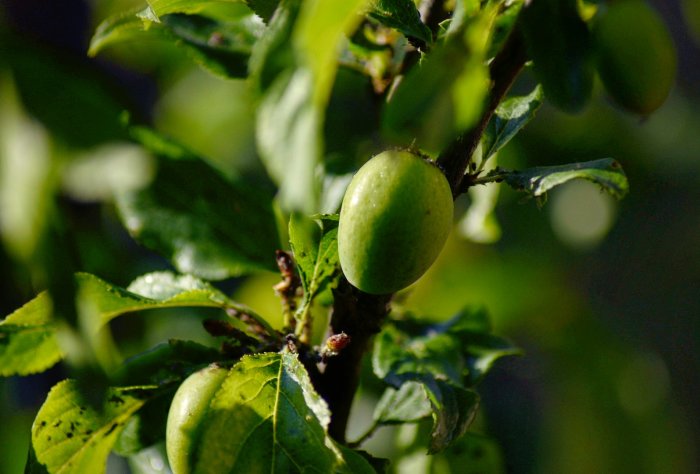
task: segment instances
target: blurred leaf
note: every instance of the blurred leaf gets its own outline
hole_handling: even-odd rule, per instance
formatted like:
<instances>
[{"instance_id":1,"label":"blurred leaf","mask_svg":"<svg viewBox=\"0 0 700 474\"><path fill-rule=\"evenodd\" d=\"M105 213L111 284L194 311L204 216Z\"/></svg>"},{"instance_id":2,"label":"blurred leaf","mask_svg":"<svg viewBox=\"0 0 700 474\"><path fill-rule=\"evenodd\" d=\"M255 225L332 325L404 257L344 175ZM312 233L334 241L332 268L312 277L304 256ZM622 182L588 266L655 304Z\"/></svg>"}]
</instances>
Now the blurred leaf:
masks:
<instances>
[{"instance_id":1,"label":"blurred leaf","mask_svg":"<svg viewBox=\"0 0 700 474\"><path fill-rule=\"evenodd\" d=\"M78 155L63 168L61 175L62 189L73 198L82 201L109 201L121 192L136 191L146 186L151 180L155 171L154 160L141 147L128 143L110 143L90 150Z\"/></svg>"},{"instance_id":2,"label":"blurred leaf","mask_svg":"<svg viewBox=\"0 0 700 474\"><path fill-rule=\"evenodd\" d=\"M177 380L170 380L170 387L151 399L147 400L126 422L113 447L113 451L120 456L129 456L137 453L142 450L159 442L165 441L168 414L172 400L178 387Z\"/></svg>"},{"instance_id":3,"label":"blurred leaf","mask_svg":"<svg viewBox=\"0 0 700 474\"><path fill-rule=\"evenodd\" d=\"M77 274L77 303L82 313L94 319L85 322L88 337L94 336L109 321L121 315L143 310L173 307L210 307L234 310L248 315L271 333L275 333L265 321L248 308L232 301L225 295L208 284L191 276L176 276L167 272L157 272L142 276L131 284L128 290L111 285L95 276L83 273ZM61 349L56 338L57 328L53 315L53 309L48 293L44 292L0 323L0 375L27 374L47 369L61 359Z\"/></svg>"},{"instance_id":4,"label":"blurred leaf","mask_svg":"<svg viewBox=\"0 0 700 474\"><path fill-rule=\"evenodd\" d=\"M55 185L56 164L51 160L49 135L42 126L25 115L18 97L11 77L3 75L0 70L0 102L4 105L0 110L0 236L9 253L26 264L34 256L46 224L46 220Z\"/></svg>"},{"instance_id":5,"label":"blurred leaf","mask_svg":"<svg viewBox=\"0 0 700 474\"><path fill-rule=\"evenodd\" d=\"M50 53L32 46L27 40L12 36L5 30L0 30L0 54L9 66L23 104L29 114L36 118L58 138L70 145L78 147L89 147L112 140L122 140L128 137L119 119L121 114L126 107L115 85L108 83L107 79L94 65L73 57L56 53Z\"/></svg>"},{"instance_id":6,"label":"blurred leaf","mask_svg":"<svg viewBox=\"0 0 700 474\"><path fill-rule=\"evenodd\" d=\"M183 379L197 367L211 363L221 359L221 353L215 349L187 340L171 340L166 343L162 343L145 352L131 357L124 362L113 377L120 385L154 384L159 385L165 381Z\"/></svg>"},{"instance_id":7,"label":"blurred leaf","mask_svg":"<svg viewBox=\"0 0 700 474\"><path fill-rule=\"evenodd\" d=\"M268 353L245 357L233 367L212 401L201 425L201 436L198 443L195 470L204 468L208 472L250 472L263 470L267 472L280 473L299 471L374 473L373 469L360 455L340 449L327 434L326 430L331 417L324 400L315 392L304 368L294 354Z\"/></svg>"},{"instance_id":8,"label":"blurred leaf","mask_svg":"<svg viewBox=\"0 0 700 474\"><path fill-rule=\"evenodd\" d=\"M544 99L541 87L538 86L527 96L509 98L503 101L497 108L486 129L483 134L481 143L482 149L482 163L487 160L510 141L529 121L533 119Z\"/></svg>"},{"instance_id":9,"label":"blurred leaf","mask_svg":"<svg viewBox=\"0 0 700 474\"><path fill-rule=\"evenodd\" d=\"M512 171L494 170L493 175L497 175L503 178L507 184L517 190L524 191L535 197L546 197L546 193L553 188L574 179L584 179L599 185L602 189L618 199L622 198L627 194L629 187L627 179L621 165L613 159L605 158L591 161L558 166L538 167L520 171Z\"/></svg>"},{"instance_id":10,"label":"blurred leaf","mask_svg":"<svg viewBox=\"0 0 700 474\"><path fill-rule=\"evenodd\" d=\"M587 26L579 16L576 0L533 0L522 8L522 25L530 55L534 62L534 71L544 90L545 96L557 107L567 112L579 112L591 96L594 72L591 53L590 34Z\"/></svg>"},{"instance_id":11,"label":"blurred leaf","mask_svg":"<svg viewBox=\"0 0 700 474\"><path fill-rule=\"evenodd\" d=\"M251 71L260 92L264 92L257 116L257 139L259 151L269 173L280 186L279 198L285 210L297 210L309 213L317 211L321 185L318 169L321 163L323 119L337 67L338 50L346 32L350 31L361 18L358 12L365 0L338 2L311 1L300 5L298 0L283 1L251 58Z\"/></svg>"},{"instance_id":12,"label":"blurred leaf","mask_svg":"<svg viewBox=\"0 0 700 474\"><path fill-rule=\"evenodd\" d=\"M48 293L44 292L11 314L0 323L0 376L25 375L44 371L62 359L62 353L55 336L56 326L51 320L52 304Z\"/></svg>"},{"instance_id":13,"label":"blurred leaf","mask_svg":"<svg viewBox=\"0 0 700 474\"><path fill-rule=\"evenodd\" d=\"M274 253L280 246L271 197L263 189L254 187L239 176L227 179L207 163L171 142L161 140L152 132L139 128L137 137L145 147L158 156L158 172L150 186L138 192L120 195L117 201L122 220L134 238L169 258L178 270L209 279L222 279L257 270L276 270Z\"/></svg>"},{"instance_id":14,"label":"blurred leaf","mask_svg":"<svg viewBox=\"0 0 700 474\"><path fill-rule=\"evenodd\" d=\"M125 423L134 412L138 410L153 393L154 387L139 387L110 389L101 411L86 402L75 381L66 380L54 386L37 414L32 430L32 443L38 461L47 467L49 472L54 472L82 474L87 472L98 473L105 472L106 459Z\"/></svg>"},{"instance_id":15,"label":"blurred leaf","mask_svg":"<svg viewBox=\"0 0 700 474\"><path fill-rule=\"evenodd\" d=\"M491 184L484 186L474 186L469 188L468 192L470 200L470 206L465 214L459 222L458 229L461 236L477 243L488 244L496 242L500 239L502 231L494 211L496 207L500 190L500 186Z\"/></svg>"},{"instance_id":16,"label":"blurred leaf","mask_svg":"<svg viewBox=\"0 0 700 474\"><path fill-rule=\"evenodd\" d=\"M444 43L433 48L418 66L414 67L401 81L385 107L382 124L385 133L399 143L411 143L415 138L418 146L432 152L437 152L476 121L481 110L488 90L488 73L485 56L495 17L495 8L486 8L482 14L465 24L463 31L457 31L447 37Z\"/></svg>"},{"instance_id":17,"label":"blurred leaf","mask_svg":"<svg viewBox=\"0 0 700 474\"><path fill-rule=\"evenodd\" d=\"M144 39L164 39L184 48L193 60L212 73L224 78L239 78L247 76L248 61L253 45L264 29L264 25L254 14L233 18L229 22L210 18L201 15L174 13L162 16L157 23L142 14L121 14L108 18L98 28L91 41L89 55L94 56L106 47L123 42L132 42Z\"/></svg>"},{"instance_id":18,"label":"blurred leaf","mask_svg":"<svg viewBox=\"0 0 700 474\"><path fill-rule=\"evenodd\" d=\"M369 15L386 26L396 29L409 38L417 39L428 45L432 43L432 34L429 28L421 21L420 14L413 0L371 0Z\"/></svg>"},{"instance_id":19,"label":"blurred leaf","mask_svg":"<svg viewBox=\"0 0 700 474\"><path fill-rule=\"evenodd\" d=\"M321 151L320 135L322 118L321 111L312 105L311 98L313 87L313 78L307 69L298 69L290 76L279 78L267 92L258 109L257 122L257 141L262 160L271 176L280 186L279 196L283 209L314 213L321 187L317 177L317 167L319 163Z\"/></svg>"},{"instance_id":20,"label":"blurred leaf","mask_svg":"<svg viewBox=\"0 0 700 474\"><path fill-rule=\"evenodd\" d=\"M47 470L45 466L40 463L36 458L36 454L33 447L30 444L28 452L28 457L26 465L25 464L24 474L50 474Z\"/></svg>"},{"instance_id":21,"label":"blurred leaf","mask_svg":"<svg viewBox=\"0 0 700 474\"><path fill-rule=\"evenodd\" d=\"M159 443L155 445L144 449L128 457L129 467L131 474L171 474L168 464L167 456L165 447L165 443Z\"/></svg>"},{"instance_id":22,"label":"blurred leaf","mask_svg":"<svg viewBox=\"0 0 700 474\"><path fill-rule=\"evenodd\" d=\"M375 407L373 419L382 424L401 423L417 421L430 415L432 411L431 406L425 386L421 383L413 381L409 381L402 384L399 389L387 388Z\"/></svg>"},{"instance_id":23,"label":"blurred leaf","mask_svg":"<svg viewBox=\"0 0 700 474\"><path fill-rule=\"evenodd\" d=\"M440 453L439 457L434 458L432 472L436 474L446 472L434 467L443 461L448 468L447 473L454 474L503 474L507 471L499 447L493 440L481 435L473 433L468 433L448 449Z\"/></svg>"}]
</instances>

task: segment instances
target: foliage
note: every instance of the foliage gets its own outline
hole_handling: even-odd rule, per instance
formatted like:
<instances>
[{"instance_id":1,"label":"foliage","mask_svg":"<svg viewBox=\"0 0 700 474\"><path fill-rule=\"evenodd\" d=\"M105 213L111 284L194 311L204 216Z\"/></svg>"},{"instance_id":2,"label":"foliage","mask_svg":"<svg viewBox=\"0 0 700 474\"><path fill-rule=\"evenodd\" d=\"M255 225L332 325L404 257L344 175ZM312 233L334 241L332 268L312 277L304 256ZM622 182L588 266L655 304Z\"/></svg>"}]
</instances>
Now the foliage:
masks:
<instances>
[{"instance_id":1,"label":"foliage","mask_svg":"<svg viewBox=\"0 0 700 474\"><path fill-rule=\"evenodd\" d=\"M402 310L400 306L352 287L342 274L338 254L338 212L347 177L374 153L395 146L435 161L446 174L454 197L469 192L484 224L495 206L495 193L481 201L474 192L483 185L502 182L543 202L550 190L572 180L588 180L618 199L629 191L622 165L610 158L510 171L498 165L498 152L532 120L545 99L566 112L581 111L592 93L595 49L577 1L463 0L425 4L408 0L347 1L299 0L150 0L143 7L109 16L96 28L88 53L92 57L147 39L170 45L221 81L244 81L251 107L257 172L219 165L215 160L178 142L134 114L118 117L127 108L90 80L88 72L68 81L65 68L24 45L1 61L12 76L0 76L0 95L13 105L0 116L0 131L18 141L7 123L25 123L33 115L69 151L84 149L113 140L127 140L143 154L135 159L151 170L142 182L119 183L105 192L132 239L163 256L175 270L144 273L124 288L81 270L67 255L66 216L58 198L61 180L77 162L67 150L61 166L16 181L33 184L41 199L30 199L31 230L2 221L2 236L14 257L33 269L38 295L0 322L0 376L42 373L63 360L73 376L55 385L35 418L26 473L104 472L111 451L130 458L133 462L165 439L167 410L178 386L194 372L214 362L228 370L201 418L193 472L385 472L389 464L358 448L381 427L397 425L418 431L414 442L399 449L393 466L400 466L420 449L440 460L443 472L462 472L466 461L472 471L500 472L502 465L497 447L486 437L470 431L480 405L479 384L498 360L521 353L511 342L493 333L485 311L470 307L441 323ZM111 329L122 316L148 318L155 310L209 308L217 317L203 321L204 329L221 344L216 348L190 341L169 340L124 360ZM280 327L231 297L217 281L278 269L283 279L274 289L281 301L284 324ZM374 379L383 389L366 434L349 444L344 433L362 356L371 347ZM342 87L357 92L352 100L367 107L347 131L335 116ZM73 127L55 89L57 81L80 91L79 126ZM510 87L531 59L536 84L527 95L506 97ZM350 397L337 398L325 382L338 370ZM45 141L30 169L42 170ZM10 32L0 37L3 50L14 41ZM488 454L479 460L469 454L476 449ZM322 325L323 338L313 331Z\"/></svg>"}]
</instances>

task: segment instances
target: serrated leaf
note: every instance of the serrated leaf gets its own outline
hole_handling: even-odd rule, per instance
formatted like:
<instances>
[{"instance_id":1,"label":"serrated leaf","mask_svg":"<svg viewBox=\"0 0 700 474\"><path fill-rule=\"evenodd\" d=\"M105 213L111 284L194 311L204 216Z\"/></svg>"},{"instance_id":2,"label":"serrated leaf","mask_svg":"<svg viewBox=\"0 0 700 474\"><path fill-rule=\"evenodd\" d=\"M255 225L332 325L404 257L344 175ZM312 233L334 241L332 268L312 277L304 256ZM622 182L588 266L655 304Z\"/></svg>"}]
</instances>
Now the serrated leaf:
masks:
<instances>
[{"instance_id":1,"label":"serrated leaf","mask_svg":"<svg viewBox=\"0 0 700 474\"><path fill-rule=\"evenodd\" d=\"M171 142L159 139L155 133L138 128L136 138L158 157L158 171L151 185L137 192L120 195L117 200L119 211L125 225L134 238L170 259L179 271L210 279L222 279L258 270L276 270L274 253L280 246L271 196L264 188L255 187L239 177L226 178L204 161Z\"/></svg>"},{"instance_id":2,"label":"serrated leaf","mask_svg":"<svg viewBox=\"0 0 700 474\"><path fill-rule=\"evenodd\" d=\"M97 409L86 402L75 381L66 380L53 387L34 420L32 431L32 445L39 463L44 464L50 473L70 474L97 473L105 472L106 460L118 435L126 422L145 402L154 391L153 387L141 387L110 389L101 410Z\"/></svg>"},{"instance_id":3,"label":"serrated leaf","mask_svg":"<svg viewBox=\"0 0 700 474\"><path fill-rule=\"evenodd\" d=\"M557 166L537 167L519 171L494 170L494 174L501 176L507 184L517 190L526 192L535 197L545 197L547 192L555 187L575 179L583 179L593 182L617 199L623 198L629 190L628 180L621 165L616 160L609 158Z\"/></svg>"},{"instance_id":4,"label":"serrated leaf","mask_svg":"<svg viewBox=\"0 0 700 474\"><path fill-rule=\"evenodd\" d=\"M482 151L482 162L487 160L496 153L512 139L528 122L534 118L537 111L541 105L544 99L541 87L537 86L529 95L525 96L508 98L499 105L488 124L481 141Z\"/></svg>"},{"instance_id":5,"label":"serrated leaf","mask_svg":"<svg viewBox=\"0 0 700 474\"><path fill-rule=\"evenodd\" d=\"M326 433L331 414L325 403L314 390L307 373L295 354L272 354L268 353L245 357L233 367L214 398L201 424L201 435L195 457L193 471L197 473L260 472L278 473L305 472L331 473L338 472L374 472L368 464L356 456L348 464L341 450Z\"/></svg>"},{"instance_id":6,"label":"serrated leaf","mask_svg":"<svg viewBox=\"0 0 700 474\"><path fill-rule=\"evenodd\" d=\"M422 21L414 0L374 0L370 2L369 15L386 26L397 29L407 37L417 39L426 44L432 43L432 35L430 30Z\"/></svg>"},{"instance_id":7,"label":"serrated leaf","mask_svg":"<svg viewBox=\"0 0 700 474\"><path fill-rule=\"evenodd\" d=\"M434 419L429 450L434 453L443 450L463 434L473 419L478 405L478 395L471 389L491 367L494 361L502 357L520 353L507 341L492 334L483 310L465 310L446 322L433 324L408 317L386 324L375 340L372 360L374 373L399 391L388 393L375 417L380 424L398 421L411 416L410 406L414 408L416 414L424 414L427 400L430 404L430 413ZM408 384L414 384L409 388L403 388Z\"/></svg>"},{"instance_id":8,"label":"serrated leaf","mask_svg":"<svg viewBox=\"0 0 700 474\"><path fill-rule=\"evenodd\" d=\"M237 3L246 5L266 22L272 16L280 0L148 0L150 14L155 20L164 15L175 13L183 13L188 14L199 13L207 6L216 3Z\"/></svg>"},{"instance_id":9,"label":"serrated leaf","mask_svg":"<svg viewBox=\"0 0 700 474\"><path fill-rule=\"evenodd\" d=\"M27 303L0 322L0 376L27 375L43 371L49 368L62 359L62 353L55 335L56 327L51 320L52 304L48 293L41 293L39 296Z\"/></svg>"},{"instance_id":10,"label":"serrated leaf","mask_svg":"<svg viewBox=\"0 0 700 474\"><path fill-rule=\"evenodd\" d=\"M77 305L93 319L86 322L86 327L91 333L95 333L111 320L121 315L143 310L173 307L210 307L233 310L249 315L273 335L274 331L267 322L250 309L231 300L221 292L210 285L191 276L177 276L167 272L156 272L139 277L127 290L110 284L90 274L80 273L76 275L77 291ZM45 370L63 358L56 336L58 329L53 316L51 300L47 292L43 292L0 323L0 375L5 376L18 374L23 375Z\"/></svg>"},{"instance_id":11,"label":"serrated leaf","mask_svg":"<svg viewBox=\"0 0 700 474\"><path fill-rule=\"evenodd\" d=\"M293 215L290 221L290 242L299 271L304 289L304 299L298 311L298 315L304 313L311 305L316 297L324 291L334 286L339 276L339 261L337 243L337 216L322 216L318 219L307 218L299 215Z\"/></svg>"}]
</instances>

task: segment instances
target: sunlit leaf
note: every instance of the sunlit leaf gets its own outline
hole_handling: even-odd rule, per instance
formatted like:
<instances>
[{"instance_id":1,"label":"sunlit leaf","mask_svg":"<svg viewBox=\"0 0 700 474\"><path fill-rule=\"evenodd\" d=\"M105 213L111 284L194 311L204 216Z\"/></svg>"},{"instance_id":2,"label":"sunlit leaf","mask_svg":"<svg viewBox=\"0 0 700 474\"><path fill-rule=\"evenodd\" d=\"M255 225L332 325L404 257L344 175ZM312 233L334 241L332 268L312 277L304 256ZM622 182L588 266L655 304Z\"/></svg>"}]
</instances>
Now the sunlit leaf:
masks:
<instances>
[{"instance_id":1,"label":"sunlit leaf","mask_svg":"<svg viewBox=\"0 0 700 474\"><path fill-rule=\"evenodd\" d=\"M154 387L140 387L117 389L111 389L101 410L87 403L78 387L77 383L71 380L66 380L53 387L37 415L32 428L32 443L38 462L46 466L49 472L70 474L97 473L105 472L106 460L116 439L129 417L140 408L153 393Z\"/></svg>"},{"instance_id":2,"label":"sunlit leaf","mask_svg":"<svg viewBox=\"0 0 700 474\"><path fill-rule=\"evenodd\" d=\"M620 200L627 194L629 187L628 181L621 165L613 159L609 158L557 166L537 167L520 171L512 171L494 170L493 174L501 176L505 182L515 189L526 192L535 197L545 197L547 192L555 187L575 179L584 179L599 185L602 189Z\"/></svg>"},{"instance_id":3,"label":"sunlit leaf","mask_svg":"<svg viewBox=\"0 0 700 474\"><path fill-rule=\"evenodd\" d=\"M544 99L541 87L537 86L529 95L521 97L514 97L504 100L497 108L493 116L489 122L482 138L482 161L486 161L513 138L529 121L533 119Z\"/></svg>"},{"instance_id":4,"label":"sunlit leaf","mask_svg":"<svg viewBox=\"0 0 700 474\"><path fill-rule=\"evenodd\" d=\"M81 273L76 275L77 289L77 306L87 315L93 319L84 323L91 334L97 333L108 322L118 316L142 310L175 307L209 307L227 309L246 314L271 333L275 333L264 320L250 309L231 300L221 292L210 285L192 276L177 276L167 272L157 272L145 275L134 281L128 290L114 286L90 274ZM56 336L58 329L54 318L52 305L48 293L44 292L9 316L0 323L0 375L29 374L47 369L61 359L62 353Z\"/></svg>"},{"instance_id":5,"label":"sunlit leaf","mask_svg":"<svg viewBox=\"0 0 700 474\"><path fill-rule=\"evenodd\" d=\"M420 40L423 43L430 44L432 41L432 34L427 26L421 21L420 14L413 0L372 0L370 3L370 16L385 25L396 29L408 37Z\"/></svg>"},{"instance_id":6,"label":"sunlit leaf","mask_svg":"<svg viewBox=\"0 0 700 474\"><path fill-rule=\"evenodd\" d=\"M55 335L56 327L51 318L52 310L52 303L47 293L42 293L0 322L0 376L21 375L26 375L46 370L62 359L62 353Z\"/></svg>"},{"instance_id":7,"label":"sunlit leaf","mask_svg":"<svg viewBox=\"0 0 700 474\"><path fill-rule=\"evenodd\" d=\"M314 390L304 368L294 354L258 354L245 357L233 367L212 401L202 422L201 435L194 460L194 472L258 472L285 473L289 472L358 473L371 473L375 471L357 453L347 462L343 452L328 435L326 431L330 418L330 413L325 403Z\"/></svg>"}]
</instances>

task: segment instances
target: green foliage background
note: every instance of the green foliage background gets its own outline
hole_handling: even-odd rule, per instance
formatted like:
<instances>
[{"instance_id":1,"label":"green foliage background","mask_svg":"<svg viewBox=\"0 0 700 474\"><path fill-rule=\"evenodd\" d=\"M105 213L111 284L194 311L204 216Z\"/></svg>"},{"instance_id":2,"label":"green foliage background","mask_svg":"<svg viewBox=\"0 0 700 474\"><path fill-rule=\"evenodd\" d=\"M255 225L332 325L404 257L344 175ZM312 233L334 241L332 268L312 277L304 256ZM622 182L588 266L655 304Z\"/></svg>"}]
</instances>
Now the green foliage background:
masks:
<instances>
[{"instance_id":1,"label":"green foliage background","mask_svg":"<svg viewBox=\"0 0 700 474\"><path fill-rule=\"evenodd\" d=\"M534 121L499 154L499 164L510 168L559 164L610 156L623 163L631 184L630 193L619 203L602 198L594 187L574 183L553 192L543 209L504 188L496 212L479 228L481 241L502 236L494 245L476 244L460 238L457 228L436 266L402 299L405 307L443 321L469 304L488 307L497 333L507 335L526 351L525 357L504 362L481 386L483 405L478 428L498 441L509 473L549 473L693 473L699 470L700 412L695 401L700 390L700 245L700 108L700 49L697 8L689 2L653 2L671 27L681 57L677 85L666 105L644 122L611 107L596 82L593 102L578 116L565 115L545 104ZM32 283L75 270L65 258L68 241L81 269L124 287L141 273L169 268L163 259L133 243L116 219L115 192L152 179L155 165L125 144L125 131L112 119L126 109L211 160L210 164L230 177L236 173L265 189L271 187L254 155L255 141L250 99L241 81L222 81L199 69L172 46L159 43L119 45L97 59L86 59L89 37L103 17L141 3L122 0L66 1L47 7L39 1L17 0L0 9L0 146L22 146L25 153L20 163L1 159L0 192L4 246L0 247L0 315L8 315L37 293ZM50 386L65 375L60 367L36 377L0 379L0 473L21 472L25 463L31 422ZM355 100L362 85L353 71L340 71L325 127L339 132L326 142L326 162L341 175L347 162L360 162L373 150L370 142L344 146L378 125L370 98ZM206 314L159 308L148 318L127 318L115 322L112 329L125 356L177 336L206 339L199 320ZM281 326L279 305L270 288L280 277L271 272L248 278L227 280L223 286L240 302L255 307L276 326ZM356 406L349 438L360 435L371 417L367 404L381 393L368 378ZM391 455L387 427L368 442L378 455ZM45 221L31 209L49 209L55 192L62 213ZM599 234L585 236L573 223L593 225L603 218ZM25 258L38 246L45 249L40 265ZM117 457L110 459L111 472L122 472L123 464ZM530 93L527 77L515 89L522 94ZM601 210L589 216L585 210L595 205ZM463 221L463 233L473 233ZM341 124L339 117L356 118Z\"/></svg>"}]
</instances>

